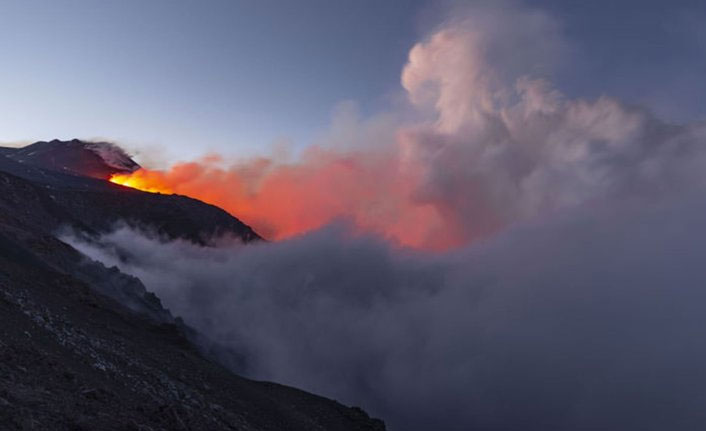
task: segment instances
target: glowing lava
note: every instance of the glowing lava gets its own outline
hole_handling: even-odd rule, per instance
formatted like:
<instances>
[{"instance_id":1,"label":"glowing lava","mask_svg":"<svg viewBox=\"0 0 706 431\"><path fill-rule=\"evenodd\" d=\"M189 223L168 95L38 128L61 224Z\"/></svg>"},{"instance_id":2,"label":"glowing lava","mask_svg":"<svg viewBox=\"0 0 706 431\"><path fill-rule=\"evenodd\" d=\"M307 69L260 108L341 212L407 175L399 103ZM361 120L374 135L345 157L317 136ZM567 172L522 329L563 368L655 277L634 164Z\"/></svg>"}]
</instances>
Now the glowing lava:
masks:
<instances>
[{"instance_id":1,"label":"glowing lava","mask_svg":"<svg viewBox=\"0 0 706 431\"><path fill-rule=\"evenodd\" d=\"M159 179L159 172L155 171L149 171L144 169L140 169L130 174L114 174L109 180L110 182L124 186L148 192L154 193L173 194L174 191Z\"/></svg>"}]
</instances>

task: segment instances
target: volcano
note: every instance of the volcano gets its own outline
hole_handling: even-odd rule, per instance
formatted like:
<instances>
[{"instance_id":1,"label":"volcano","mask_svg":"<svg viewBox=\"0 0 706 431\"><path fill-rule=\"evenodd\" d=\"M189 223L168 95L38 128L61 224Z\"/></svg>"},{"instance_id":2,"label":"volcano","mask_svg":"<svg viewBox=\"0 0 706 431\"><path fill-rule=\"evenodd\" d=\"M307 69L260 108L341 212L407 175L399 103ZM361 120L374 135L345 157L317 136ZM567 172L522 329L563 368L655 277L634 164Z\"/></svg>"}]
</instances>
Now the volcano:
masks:
<instances>
[{"instance_id":1,"label":"volcano","mask_svg":"<svg viewBox=\"0 0 706 431\"><path fill-rule=\"evenodd\" d=\"M246 243L262 240L254 230L224 210L184 196L143 192L108 182L113 174L134 172L139 167L122 148L110 143L56 140L31 144L22 148L0 148L0 429L100 430L383 430L384 422L369 417L365 412L303 391L273 383L248 380L231 372L240 354L217 346L162 306L159 298L147 291L140 280L87 258L59 238L67 229L89 239L109 231L121 223L149 231L164 238L179 239L207 246L216 238L226 235Z\"/></svg>"}]
</instances>

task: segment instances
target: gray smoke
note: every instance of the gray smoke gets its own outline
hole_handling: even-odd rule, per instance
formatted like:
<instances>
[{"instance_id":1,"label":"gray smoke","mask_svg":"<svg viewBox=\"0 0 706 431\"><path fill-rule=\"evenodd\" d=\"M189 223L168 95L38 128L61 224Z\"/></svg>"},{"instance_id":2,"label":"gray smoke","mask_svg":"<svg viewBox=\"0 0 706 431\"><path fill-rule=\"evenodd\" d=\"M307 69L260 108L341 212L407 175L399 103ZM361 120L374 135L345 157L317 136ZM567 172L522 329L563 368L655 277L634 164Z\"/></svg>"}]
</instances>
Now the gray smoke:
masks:
<instances>
[{"instance_id":1,"label":"gray smoke","mask_svg":"<svg viewBox=\"0 0 706 431\"><path fill-rule=\"evenodd\" d=\"M375 238L354 235L338 225L287 242L252 245L225 244L211 249L179 241L166 242L142 232L121 228L92 244L67 238L85 254L139 277L172 311L215 340L246 354L248 361L247 375L301 387L352 404L357 404L386 419L393 430L478 429L694 429L706 424L706 388L705 291L702 259L706 254L706 206L700 196L656 205L623 204L610 210L573 212L515 228L492 239L443 256L395 249Z\"/></svg>"},{"instance_id":2,"label":"gray smoke","mask_svg":"<svg viewBox=\"0 0 706 431\"><path fill-rule=\"evenodd\" d=\"M475 242L451 253L437 254L404 249L338 224L287 241L246 245L222 240L217 247L206 248L122 227L90 244L72 236L64 238L88 256L140 278L177 315L212 339L246 355L246 375L292 385L363 407L386 420L393 430L488 430L703 429L706 425L706 321L703 259L706 254L706 145L706 124L669 125L644 108L628 106L607 96L594 100L568 99L544 80L532 78L537 65L551 64L564 48L556 22L548 15L506 2L493 3L451 19L412 48L400 81L421 120L400 126L374 123L375 134L352 124L342 130L350 147L371 152L357 137L380 136L394 141L379 144L382 149L393 148L391 162L352 178L381 205L352 205L352 214L375 219L374 208L395 207L381 218L404 217L421 204L435 209L439 230L408 222L401 226L430 235L419 244ZM323 196L346 200L335 181L328 181ZM414 178L412 192L394 197L401 178ZM298 181L302 188L296 199L306 199L307 186L322 181ZM306 177L309 166L296 170Z\"/></svg>"}]
</instances>

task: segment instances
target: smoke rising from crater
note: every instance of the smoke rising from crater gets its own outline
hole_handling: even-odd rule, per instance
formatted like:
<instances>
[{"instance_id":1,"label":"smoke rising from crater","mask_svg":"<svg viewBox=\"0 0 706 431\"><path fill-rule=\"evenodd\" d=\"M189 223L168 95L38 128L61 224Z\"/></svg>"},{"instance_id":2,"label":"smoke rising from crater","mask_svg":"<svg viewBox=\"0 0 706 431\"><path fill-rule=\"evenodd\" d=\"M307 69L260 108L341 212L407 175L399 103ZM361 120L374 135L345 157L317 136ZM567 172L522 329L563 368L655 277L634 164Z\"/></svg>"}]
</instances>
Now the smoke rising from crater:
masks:
<instances>
[{"instance_id":1,"label":"smoke rising from crater","mask_svg":"<svg viewBox=\"0 0 706 431\"><path fill-rule=\"evenodd\" d=\"M217 341L228 344L247 356L250 376L287 383L361 406L387 420L394 430L459 429L692 429L704 424L706 346L702 340L705 295L702 271L706 209L703 203L706 127L703 123L669 124L642 107L628 106L608 96L593 100L569 99L549 83L541 66L560 60L564 48L559 26L551 16L504 2L502 7L477 7L445 23L412 48L400 79L415 115L396 113L361 121L346 117L346 127L333 129L329 143L309 148L299 160L265 158L229 165L215 159L178 165L167 171L138 171L133 178L140 185L193 196L222 206L279 243L246 245L226 243L208 249L123 228L91 243L65 238L86 254L137 276L176 314ZM400 246L422 249L455 249L440 254Z\"/></svg>"}]
</instances>

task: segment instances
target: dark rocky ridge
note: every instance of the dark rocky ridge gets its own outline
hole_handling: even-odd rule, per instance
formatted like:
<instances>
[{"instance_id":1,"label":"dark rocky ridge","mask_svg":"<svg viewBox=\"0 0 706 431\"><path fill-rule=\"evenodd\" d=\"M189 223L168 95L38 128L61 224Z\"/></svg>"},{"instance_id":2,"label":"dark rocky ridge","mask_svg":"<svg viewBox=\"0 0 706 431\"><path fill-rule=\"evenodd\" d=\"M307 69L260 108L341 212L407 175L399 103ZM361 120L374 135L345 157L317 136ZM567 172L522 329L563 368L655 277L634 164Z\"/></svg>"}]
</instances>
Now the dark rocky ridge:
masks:
<instances>
[{"instance_id":1,"label":"dark rocky ridge","mask_svg":"<svg viewBox=\"0 0 706 431\"><path fill-rule=\"evenodd\" d=\"M110 230L119 221L138 226L148 227L169 238L181 238L204 244L214 237L228 235L239 238L246 242L261 239L251 228L222 209L185 196L147 193L115 184L96 177L96 172L101 172L101 178L109 178L112 174L136 169L140 166L131 160L121 160L125 169L118 168L96 159L99 155L95 151L103 145L109 150L114 150L113 144L87 143L77 140L67 141L38 142L23 148L0 148L0 171L27 180L33 187L24 186L33 199L45 214L45 227L52 231L61 226L71 226L88 233ZM56 160L75 161L66 169ZM80 162L87 159L89 166L84 173ZM25 215L36 218L32 211ZM19 200L27 199L21 196Z\"/></svg>"},{"instance_id":2,"label":"dark rocky ridge","mask_svg":"<svg viewBox=\"0 0 706 431\"><path fill-rule=\"evenodd\" d=\"M133 161L126 152L116 145L105 142L87 142L74 139L70 141L55 140L48 142L42 141L20 148L4 149L4 154L9 158L21 163L68 174L101 179L108 179L112 174L133 172L141 167Z\"/></svg>"},{"instance_id":3,"label":"dark rocky ridge","mask_svg":"<svg viewBox=\"0 0 706 431\"><path fill-rule=\"evenodd\" d=\"M259 238L250 228L220 209L185 197L143 193L91 178L67 174L28 159L22 162L6 157L17 150L0 151L0 429L69 430L380 430L385 426L358 409L351 409L336 402L285 386L243 379L207 358L190 342L189 328L172 318L155 297L146 292L139 280L90 261L56 237L57 229L67 225L89 236L111 228L118 219L152 229L164 235L205 243L214 235L226 233L250 241Z\"/></svg>"}]
</instances>

